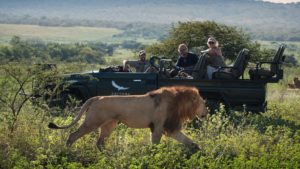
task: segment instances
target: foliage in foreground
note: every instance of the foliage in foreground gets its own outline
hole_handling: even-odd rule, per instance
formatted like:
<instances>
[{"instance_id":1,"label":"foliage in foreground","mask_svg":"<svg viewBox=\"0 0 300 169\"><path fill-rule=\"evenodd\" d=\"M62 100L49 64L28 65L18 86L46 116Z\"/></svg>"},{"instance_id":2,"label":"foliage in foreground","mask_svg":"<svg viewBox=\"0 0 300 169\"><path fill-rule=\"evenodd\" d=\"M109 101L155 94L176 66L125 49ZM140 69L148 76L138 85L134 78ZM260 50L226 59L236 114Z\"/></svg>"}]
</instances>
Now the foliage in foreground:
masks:
<instances>
[{"instance_id":1,"label":"foliage in foreground","mask_svg":"<svg viewBox=\"0 0 300 169\"><path fill-rule=\"evenodd\" d=\"M288 102L278 102L274 101L269 105L269 109L266 113L260 114L256 114L241 112L230 112L230 114L226 114L223 109L204 120L194 122L185 127L185 132L202 147L202 150L197 152L164 136L161 144L154 146L150 145L149 129L130 129L121 124L106 141L106 147L104 151L100 152L96 147L96 142L98 135L96 131L80 139L70 148L65 146L65 142L69 133L77 127L64 131L51 130L47 128L48 121L54 121L60 124L70 123L72 113L67 111L65 115L59 116L51 116L51 111L46 111L39 109L33 109L31 105L26 105L22 114L14 135L10 137L2 116L6 112L1 112L0 141L0 168L173 168L291 168L300 168L300 127L299 106L300 101L298 98L294 103Z\"/></svg>"}]
</instances>

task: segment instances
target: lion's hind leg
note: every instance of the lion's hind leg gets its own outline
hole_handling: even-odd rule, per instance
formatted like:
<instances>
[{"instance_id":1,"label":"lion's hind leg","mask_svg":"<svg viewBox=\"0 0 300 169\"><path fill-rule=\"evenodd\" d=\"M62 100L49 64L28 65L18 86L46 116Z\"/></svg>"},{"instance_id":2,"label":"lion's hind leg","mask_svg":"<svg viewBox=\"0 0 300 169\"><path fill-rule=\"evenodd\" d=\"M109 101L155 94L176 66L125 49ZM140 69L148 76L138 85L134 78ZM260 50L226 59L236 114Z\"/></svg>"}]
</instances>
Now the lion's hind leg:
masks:
<instances>
[{"instance_id":1,"label":"lion's hind leg","mask_svg":"<svg viewBox=\"0 0 300 169\"><path fill-rule=\"evenodd\" d=\"M96 129L104 123L104 120L99 120L95 119L91 120L91 119L86 117L85 121L84 122L78 129L78 130L70 134L70 135L67 141L67 146L71 146L75 141L86 134L90 133L91 132Z\"/></svg>"},{"instance_id":2,"label":"lion's hind leg","mask_svg":"<svg viewBox=\"0 0 300 169\"><path fill-rule=\"evenodd\" d=\"M78 129L78 130L70 134L66 144L68 145L66 146L71 146L75 141L86 134L87 134L98 128L101 125L89 125L88 123L84 122Z\"/></svg>"},{"instance_id":3,"label":"lion's hind leg","mask_svg":"<svg viewBox=\"0 0 300 169\"><path fill-rule=\"evenodd\" d=\"M86 126L85 124L84 124L80 126L78 130L70 134L69 138L68 139L66 144L68 145L66 146L71 146L75 141L84 135L89 133L95 129L97 128L95 127Z\"/></svg>"},{"instance_id":4,"label":"lion's hind leg","mask_svg":"<svg viewBox=\"0 0 300 169\"><path fill-rule=\"evenodd\" d=\"M101 133L99 138L97 142L97 146L100 151L103 148L104 144L105 138L108 137L115 128L117 126L118 122L117 120L114 120L110 121L106 123L101 126Z\"/></svg>"}]
</instances>

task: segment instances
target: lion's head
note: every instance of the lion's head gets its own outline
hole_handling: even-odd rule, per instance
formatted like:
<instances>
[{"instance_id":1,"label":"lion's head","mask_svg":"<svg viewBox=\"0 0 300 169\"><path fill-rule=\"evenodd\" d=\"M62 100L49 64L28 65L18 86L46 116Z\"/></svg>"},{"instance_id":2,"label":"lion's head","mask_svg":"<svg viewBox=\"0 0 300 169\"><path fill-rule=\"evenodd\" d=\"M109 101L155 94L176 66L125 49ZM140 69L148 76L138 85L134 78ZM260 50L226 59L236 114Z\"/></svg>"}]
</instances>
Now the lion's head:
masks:
<instances>
[{"instance_id":1,"label":"lion's head","mask_svg":"<svg viewBox=\"0 0 300 169\"><path fill-rule=\"evenodd\" d=\"M193 120L196 116L201 117L202 117L206 116L208 112L206 108L204 100L202 98L199 93L198 89L194 87L180 86L176 86L172 87L164 87L160 89L160 91L162 95L162 100L168 102L167 115L167 116L166 120L164 124L165 130L167 132L172 132L180 129L183 123L189 120Z\"/></svg>"}]
</instances>

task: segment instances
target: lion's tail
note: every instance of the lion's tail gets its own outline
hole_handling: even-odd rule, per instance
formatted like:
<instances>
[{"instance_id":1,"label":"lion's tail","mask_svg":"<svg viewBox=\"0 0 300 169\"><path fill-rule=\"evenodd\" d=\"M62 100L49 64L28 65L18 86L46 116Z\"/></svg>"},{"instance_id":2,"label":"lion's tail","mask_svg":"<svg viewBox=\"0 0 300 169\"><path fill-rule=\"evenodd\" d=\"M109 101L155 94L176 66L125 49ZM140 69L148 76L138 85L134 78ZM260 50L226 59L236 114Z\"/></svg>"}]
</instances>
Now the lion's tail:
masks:
<instances>
[{"instance_id":1,"label":"lion's tail","mask_svg":"<svg viewBox=\"0 0 300 169\"><path fill-rule=\"evenodd\" d=\"M65 129L70 127L77 123L80 119L83 114L87 111L90 105L94 102L95 98L91 98L87 100L82 107L78 113L76 117L69 125L63 126L58 126L55 124L51 122L48 125L49 128L54 129Z\"/></svg>"}]
</instances>

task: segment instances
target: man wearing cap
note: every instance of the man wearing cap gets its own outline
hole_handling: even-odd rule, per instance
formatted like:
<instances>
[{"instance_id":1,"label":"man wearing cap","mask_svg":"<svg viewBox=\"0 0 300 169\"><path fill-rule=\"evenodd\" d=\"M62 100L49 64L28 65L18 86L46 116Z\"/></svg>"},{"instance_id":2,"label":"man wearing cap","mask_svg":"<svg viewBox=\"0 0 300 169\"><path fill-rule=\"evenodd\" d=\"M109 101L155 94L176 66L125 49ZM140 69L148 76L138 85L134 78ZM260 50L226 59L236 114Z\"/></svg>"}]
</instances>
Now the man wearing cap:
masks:
<instances>
[{"instance_id":1,"label":"man wearing cap","mask_svg":"<svg viewBox=\"0 0 300 169\"><path fill-rule=\"evenodd\" d=\"M210 37L209 39L208 37L207 46L210 47L206 50L200 52L208 54L207 61L208 66L207 67L207 74L209 79L212 79L212 76L213 72L217 71L219 67L225 67L226 65L224 61L224 57L222 55L221 48L220 50L218 42L214 37Z\"/></svg>"},{"instance_id":2,"label":"man wearing cap","mask_svg":"<svg viewBox=\"0 0 300 169\"><path fill-rule=\"evenodd\" d=\"M146 54L145 50L141 50L140 52L139 50L139 60L130 61L128 60L124 60L123 63L123 67L124 71L128 71L129 69L129 67L131 67L135 68L136 72L145 72L150 65L148 61L146 61Z\"/></svg>"},{"instance_id":3,"label":"man wearing cap","mask_svg":"<svg viewBox=\"0 0 300 169\"><path fill-rule=\"evenodd\" d=\"M175 65L180 68L182 68L184 72L189 73L189 74L192 73L194 67L198 60L198 56L195 54L188 52L188 48L186 44L180 44L178 47L179 57Z\"/></svg>"}]
</instances>

